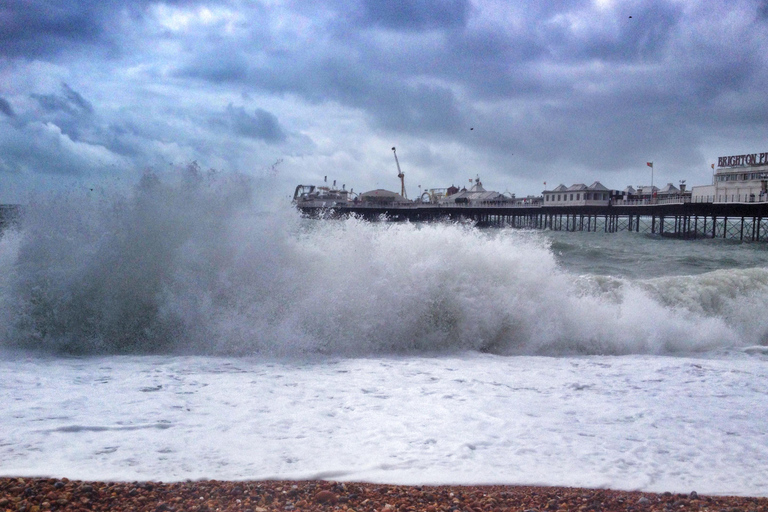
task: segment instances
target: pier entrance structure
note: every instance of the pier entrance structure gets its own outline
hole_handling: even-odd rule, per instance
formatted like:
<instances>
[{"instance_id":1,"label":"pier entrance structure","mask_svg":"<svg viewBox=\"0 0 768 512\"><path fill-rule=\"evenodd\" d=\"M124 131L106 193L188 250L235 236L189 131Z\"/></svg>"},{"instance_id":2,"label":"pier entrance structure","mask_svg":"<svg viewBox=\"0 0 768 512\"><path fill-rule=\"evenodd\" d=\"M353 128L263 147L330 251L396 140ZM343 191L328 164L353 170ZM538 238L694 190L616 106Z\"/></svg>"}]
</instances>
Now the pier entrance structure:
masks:
<instances>
[{"instance_id":1,"label":"pier entrance structure","mask_svg":"<svg viewBox=\"0 0 768 512\"><path fill-rule=\"evenodd\" d=\"M759 202L768 201L768 152L731 156L718 158L717 170L713 174L713 184L705 186L695 186L692 190L692 202L730 203L737 202ZM713 172L716 166L712 164Z\"/></svg>"},{"instance_id":2,"label":"pier entrance structure","mask_svg":"<svg viewBox=\"0 0 768 512\"><path fill-rule=\"evenodd\" d=\"M382 220L422 222L437 221L472 221L481 226L592 232L598 231L610 233L622 231L653 234L687 239L704 238L719 238L746 241L768 242L768 202L724 203L704 203L682 202L673 204L582 206L519 206L491 205L477 206L456 204L452 205L438 205L414 203L410 205L345 205L328 208L296 206L307 216L320 218L353 215L373 221Z\"/></svg>"}]
</instances>

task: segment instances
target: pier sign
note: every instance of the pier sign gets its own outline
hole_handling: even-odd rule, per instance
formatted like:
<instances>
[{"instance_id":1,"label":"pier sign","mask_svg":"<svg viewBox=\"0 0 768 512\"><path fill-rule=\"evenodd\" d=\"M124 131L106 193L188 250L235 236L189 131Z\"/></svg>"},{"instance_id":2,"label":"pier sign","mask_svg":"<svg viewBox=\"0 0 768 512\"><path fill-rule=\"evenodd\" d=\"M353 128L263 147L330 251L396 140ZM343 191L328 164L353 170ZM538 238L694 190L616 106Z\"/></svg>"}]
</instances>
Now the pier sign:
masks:
<instances>
[{"instance_id":1,"label":"pier sign","mask_svg":"<svg viewBox=\"0 0 768 512\"><path fill-rule=\"evenodd\" d=\"M749 165L751 166L766 165L768 164L768 152L760 153L730 156L718 157L718 167L729 167Z\"/></svg>"}]
</instances>

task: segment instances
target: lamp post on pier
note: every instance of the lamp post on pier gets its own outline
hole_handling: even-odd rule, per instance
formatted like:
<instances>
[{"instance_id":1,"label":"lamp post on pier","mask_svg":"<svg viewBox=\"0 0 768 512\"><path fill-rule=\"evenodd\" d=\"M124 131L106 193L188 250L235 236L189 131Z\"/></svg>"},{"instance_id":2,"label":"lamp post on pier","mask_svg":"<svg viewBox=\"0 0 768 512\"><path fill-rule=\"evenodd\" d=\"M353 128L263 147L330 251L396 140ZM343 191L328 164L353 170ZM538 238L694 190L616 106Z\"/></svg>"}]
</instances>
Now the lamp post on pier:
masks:
<instances>
[{"instance_id":1,"label":"lamp post on pier","mask_svg":"<svg viewBox=\"0 0 768 512\"><path fill-rule=\"evenodd\" d=\"M651 195L651 202L653 203L655 198L653 182L654 180L654 166L653 162L647 162L647 167L648 165L651 169L651 191L650 189Z\"/></svg>"}]
</instances>

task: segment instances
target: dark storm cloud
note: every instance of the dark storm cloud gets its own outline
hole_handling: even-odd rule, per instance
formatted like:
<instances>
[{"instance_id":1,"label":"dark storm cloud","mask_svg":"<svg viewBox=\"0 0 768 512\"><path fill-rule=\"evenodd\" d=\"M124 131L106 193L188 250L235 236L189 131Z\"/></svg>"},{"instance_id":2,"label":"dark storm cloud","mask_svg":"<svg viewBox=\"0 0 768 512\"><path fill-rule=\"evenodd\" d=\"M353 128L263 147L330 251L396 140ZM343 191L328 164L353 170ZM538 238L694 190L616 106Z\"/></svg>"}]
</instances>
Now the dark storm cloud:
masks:
<instances>
[{"instance_id":1,"label":"dark storm cloud","mask_svg":"<svg viewBox=\"0 0 768 512\"><path fill-rule=\"evenodd\" d=\"M75 91L66 83L61 83L62 94L31 94L31 97L35 99L44 110L50 112L63 112L67 114L74 115L93 114L93 105L85 99L82 95Z\"/></svg>"},{"instance_id":2,"label":"dark storm cloud","mask_svg":"<svg viewBox=\"0 0 768 512\"><path fill-rule=\"evenodd\" d=\"M243 107L235 107L230 104L222 115L214 117L211 122L216 126L225 126L234 134L240 136L249 138L262 140L268 143L275 143L284 142L287 137L276 116L269 112L260 108L256 109L253 115L247 113Z\"/></svg>"},{"instance_id":3,"label":"dark storm cloud","mask_svg":"<svg viewBox=\"0 0 768 512\"><path fill-rule=\"evenodd\" d=\"M15 114L9 102L5 99L1 97L0 98L0 111L4 114L9 117L15 117Z\"/></svg>"},{"instance_id":4,"label":"dark storm cloud","mask_svg":"<svg viewBox=\"0 0 768 512\"><path fill-rule=\"evenodd\" d=\"M146 7L156 3L152 0L72 0L56 1L34 0L4 0L0 6L0 56L33 59L50 59L69 51L87 48L100 50L109 55L120 51L120 38L124 36L122 22L125 16L136 24L141 23ZM196 0L165 0L165 4L176 4L195 5Z\"/></svg>"},{"instance_id":5,"label":"dark storm cloud","mask_svg":"<svg viewBox=\"0 0 768 512\"><path fill-rule=\"evenodd\" d=\"M7 0L0 9L0 54L7 56L37 57L57 53L70 44L96 43L103 31L101 19L103 12L99 2L63 3L20 0Z\"/></svg>"}]
</instances>

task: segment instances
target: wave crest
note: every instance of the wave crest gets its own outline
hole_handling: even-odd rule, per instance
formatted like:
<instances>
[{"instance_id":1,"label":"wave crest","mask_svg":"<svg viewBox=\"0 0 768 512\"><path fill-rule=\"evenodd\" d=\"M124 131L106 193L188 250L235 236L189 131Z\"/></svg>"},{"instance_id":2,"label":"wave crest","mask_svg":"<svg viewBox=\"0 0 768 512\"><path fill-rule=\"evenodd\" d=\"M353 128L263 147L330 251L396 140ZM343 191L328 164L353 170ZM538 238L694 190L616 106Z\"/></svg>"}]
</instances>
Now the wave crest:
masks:
<instances>
[{"instance_id":1,"label":"wave crest","mask_svg":"<svg viewBox=\"0 0 768 512\"><path fill-rule=\"evenodd\" d=\"M366 223L360 220L306 221L291 209L271 214L257 214L254 182L240 175L206 175L193 167L172 184L148 174L131 193L89 194L72 193L39 199L28 207L21 229L0 238L0 264L4 274L0 310L6 321L2 345L57 353L204 353L289 355L319 353L352 356L381 353L475 350L506 354L607 354L683 352L762 343L768 323L754 319L768 301L768 270L726 270L690 277L669 277L643 281L592 275L574 276L558 266L548 239L538 233L510 230L482 230L459 224Z\"/></svg>"}]
</instances>

